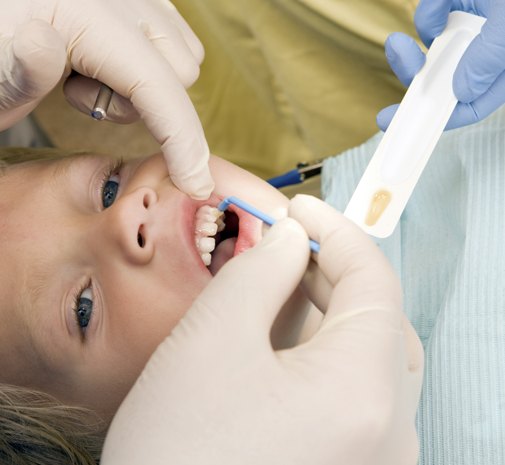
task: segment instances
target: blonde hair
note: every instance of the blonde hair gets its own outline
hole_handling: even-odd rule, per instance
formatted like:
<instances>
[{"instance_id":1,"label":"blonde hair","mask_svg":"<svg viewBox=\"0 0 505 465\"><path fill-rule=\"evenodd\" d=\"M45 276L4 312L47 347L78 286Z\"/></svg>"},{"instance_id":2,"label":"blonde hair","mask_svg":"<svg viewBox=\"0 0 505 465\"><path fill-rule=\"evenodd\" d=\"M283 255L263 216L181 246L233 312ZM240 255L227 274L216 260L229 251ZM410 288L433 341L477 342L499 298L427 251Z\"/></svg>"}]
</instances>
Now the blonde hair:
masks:
<instances>
[{"instance_id":1,"label":"blonde hair","mask_svg":"<svg viewBox=\"0 0 505 465\"><path fill-rule=\"evenodd\" d=\"M36 148L14 147L0 147L0 172L4 170L11 165L30 162L48 160L56 160L71 156L90 154L86 151L71 151L54 148Z\"/></svg>"},{"instance_id":2,"label":"blonde hair","mask_svg":"<svg viewBox=\"0 0 505 465\"><path fill-rule=\"evenodd\" d=\"M89 410L78 407L65 406L49 395L38 391L4 384L0 386L0 462L15 465L59 465L63 464L82 465L96 465L99 460L105 434L106 427L105 423Z\"/></svg>"},{"instance_id":3,"label":"blonde hair","mask_svg":"<svg viewBox=\"0 0 505 465\"><path fill-rule=\"evenodd\" d=\"M59 465L63 464L80 465L98 465L107 425L95 413L87 409L63 404L48 394L31 389L4 384L0 384L0 463L12 465ZM0 147L0 173L4 172L8 166L26 162L60 159L70 155L86 154L84 152L72 152L51 148L36 149L32 148L10 148Z\"/></svg>"}]
</instances>

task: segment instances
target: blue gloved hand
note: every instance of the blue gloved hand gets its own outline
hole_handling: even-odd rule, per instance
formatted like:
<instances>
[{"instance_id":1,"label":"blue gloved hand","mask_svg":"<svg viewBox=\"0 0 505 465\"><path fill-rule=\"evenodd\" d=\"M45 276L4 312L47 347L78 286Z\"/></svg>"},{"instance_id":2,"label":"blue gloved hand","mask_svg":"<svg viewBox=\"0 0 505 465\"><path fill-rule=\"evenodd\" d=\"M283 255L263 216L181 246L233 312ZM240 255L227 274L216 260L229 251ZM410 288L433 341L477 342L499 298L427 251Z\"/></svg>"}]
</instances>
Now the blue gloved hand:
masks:
<instances>
[{"instance_id":1,"label":"blue gloved hand","mask_svg":"<svg viewBox=\"0 0 505 465\"><path fill-rule=\"evenodd\" d=\"M470 45L463 56L456 70L453 81L454 92L459 101L446 127L450 129L478 122L493 112L505 102L505 3L501 0L421 0L415 13L415 22L418 34L428 48L435 37L439 35L446 27L449 11L461 10L488 18L480 33ZM415 42L403 34L393 34L386 40L386 55L393 70L402 83L408 86L416 73L424 63L423 54ZM387 128L398 106L394 105L381 111L377 116L377 124L383 131Z\"/></svg>"}]
</instances>

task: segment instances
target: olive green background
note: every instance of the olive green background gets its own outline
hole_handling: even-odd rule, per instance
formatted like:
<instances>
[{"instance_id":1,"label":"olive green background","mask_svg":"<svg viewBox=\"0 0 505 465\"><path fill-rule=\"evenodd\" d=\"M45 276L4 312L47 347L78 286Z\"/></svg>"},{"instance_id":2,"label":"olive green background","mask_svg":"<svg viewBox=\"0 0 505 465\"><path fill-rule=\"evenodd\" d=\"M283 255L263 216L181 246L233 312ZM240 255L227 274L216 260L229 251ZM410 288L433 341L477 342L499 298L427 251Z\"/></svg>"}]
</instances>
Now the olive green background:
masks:
<instances>
[{"instance_id":1,"label":"olive green background","mask_svg":"<svg viewBox=\"0 0 505 465\"><path fill-rule=\"evenodd\" d=\"M383 107L400 100L404 90L390 70L384 55L383 43L390 32L403 31L414 35L413 16L417 0L174 0L173 2L200 38L207 52L199 80L189 91L200 116L212 151L264 177L271 176L292 168L297 163L331 155L362 142L377 131L374 115ZM81 148L114 153L127 157L157 151L158 147L141 123L126 126L94 121L69 107L62 96L61 88L57 88L35 111L36 119L57 146L70 149Z\"/></svg>"}]
</instances>

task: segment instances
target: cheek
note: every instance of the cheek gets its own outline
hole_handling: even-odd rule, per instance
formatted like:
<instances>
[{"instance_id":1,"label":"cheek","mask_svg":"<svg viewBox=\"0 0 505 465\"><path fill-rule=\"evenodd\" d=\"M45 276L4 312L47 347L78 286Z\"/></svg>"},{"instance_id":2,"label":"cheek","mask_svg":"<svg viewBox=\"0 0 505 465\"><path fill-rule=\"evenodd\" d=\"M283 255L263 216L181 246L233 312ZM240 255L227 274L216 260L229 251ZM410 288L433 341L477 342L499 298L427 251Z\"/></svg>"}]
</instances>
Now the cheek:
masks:
<instances>
[{"instance_id":1,"label":"cheek","mask_svg":"<svg viewBox=\"0 0 505 465\"><path fill-rule=\"evenodd\" d=\"M200 275L196 277L180 269L177 273L164 274L154 273L150 275L146 273L140 273L136 276L132 275L121 283L117 282L107 306L113 325L110 329L118 346L127 346L132 343L148 357L154 349L171 331L189 309L193 302L210 280L210 277Z\"/></svg>"},{"instance_id":2,"label":"cheek","mask_svg":"<svg viewBox=\"0 0 505 465\"><path fill-rule=\"evenodd\" d=\"M187 311L202 288L193 282L185 284L178 280L168 284L156 278L148 279L137 277L133 280L116 280L115 292L109 294L103 330L99 336L100 342L96 344L92 362L88 367L85 384L90 388L86 394L94 393L86 404L103 412L113 413L136 380L150 357L157 347L170 333ZM86 399L84 394L79 400ZM125 292L116 292L123 288ZM102 392L103 396L95 393Z\"/></svg>"}]
</instances>

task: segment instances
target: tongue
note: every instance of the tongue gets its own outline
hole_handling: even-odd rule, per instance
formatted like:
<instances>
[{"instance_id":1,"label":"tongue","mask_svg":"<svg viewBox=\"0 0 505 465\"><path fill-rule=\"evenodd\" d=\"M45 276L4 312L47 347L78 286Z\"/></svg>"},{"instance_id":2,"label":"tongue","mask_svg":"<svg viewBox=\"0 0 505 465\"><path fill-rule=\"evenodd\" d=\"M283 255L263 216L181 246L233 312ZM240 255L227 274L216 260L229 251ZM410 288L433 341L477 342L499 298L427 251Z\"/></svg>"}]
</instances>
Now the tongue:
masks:
<instances>
[{"instance_id":1,"label":"tongue","mask_svg":"<svg viewBox=\"0 0 505 465\"><path fill-rule=\"evenodd\" d=\"M219 243L212 255L212 261L209 267L210 273L214 276L221 268L225 263L233 257L237 238L229 238Z\"/></svg>"}]
</instances>

